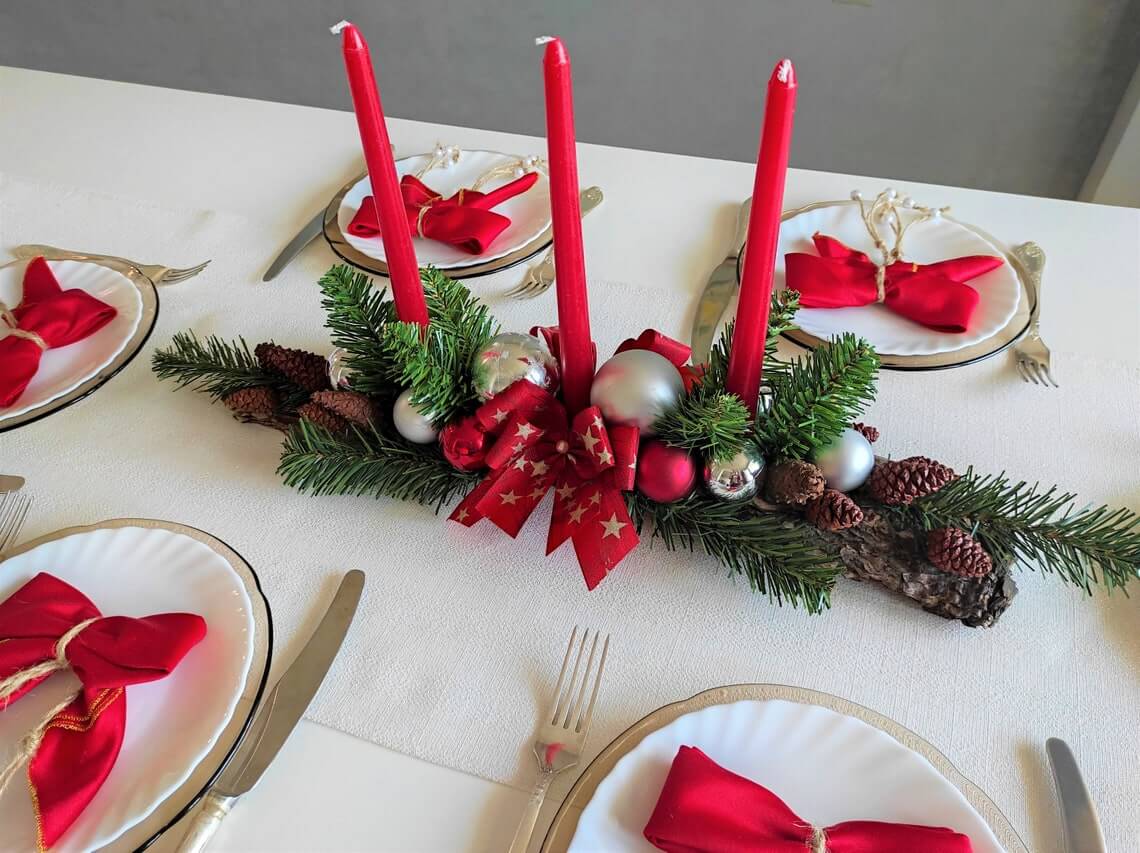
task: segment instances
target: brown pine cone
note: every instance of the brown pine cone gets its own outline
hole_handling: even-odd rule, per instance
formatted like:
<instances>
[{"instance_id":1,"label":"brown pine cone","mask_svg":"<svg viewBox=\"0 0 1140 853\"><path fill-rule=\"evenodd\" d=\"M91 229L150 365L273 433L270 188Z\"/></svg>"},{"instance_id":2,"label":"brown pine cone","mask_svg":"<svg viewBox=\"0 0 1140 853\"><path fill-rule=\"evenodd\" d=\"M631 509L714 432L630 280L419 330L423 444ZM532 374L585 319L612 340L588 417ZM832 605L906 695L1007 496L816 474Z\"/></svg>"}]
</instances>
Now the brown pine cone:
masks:
<instances>
[{"instance_id":1,"label":"brown pine cone","mask_svg":"<svg viewBox=\"0 0 1140 853\"><path fill-rule=\"evenodd\" d=\"M326 359L318 355L302 350L285 348L269 342L258 344L255 348L255 355L261 367L266 371L280 375L304 389L311 392L329 389L328 368Z\"/></svg>"},{"instance_id":2,"label":"brown pine cone","mask_svg":"<svg viewBox=\"0 0 1140 853\"><path fill-rule=\"evenodd\" d=\"M934 493L948 483L957 478L957 474L947 466L926 457L916 456L897 461L889 460L877 462L867 482L868 491L875 500L890 506L908 505L916 499Z\"/></svg>"},{"instance_id":3,"label":"brown pine cone","mask_svg":"<svg viewBox=\"0 0 1140 853\"><path fill-rule=\"evenodd\" d=\"M265 386L257 386L238 390L226 395L223 399L224 405L236 414L264 418L274 417L278 412L281 402L280 395L272 388Z\"/></svg>"},{"instance_id":4,"label":"brown pine cone","mask_svg":"<svg viewBox=\"0 0 1140 853\"><path fill-rule=\"evenodd\" d=\"M805 518L823 531L837 531L856 526L862 522L864 517L863 511L848 495L833 489L826 489L820 496L808 502L805 508Z\"/></svg>"},{"instance_id":5,"label":"brown pine cone","mask_svg":"<svg viewBox=\"0 0 1140 853\"><path fill-rule=\"evenodd\" d=\"M851 424L851 428L861 433L871 443L875 443L878 439L880 435L879 430L873 426L859 422L856 422Z\"/></svg>"},{"instance_id":6,"label":"brown pine cone","mask_svg":"<svg viewBox=\"0 0 1140 853\"><path fill-rule=\"evenodd\" d=\"M927 535L927 556L931 564L944 571L964 577L978 578L989 574L993 567L992 558L982 545L969 532L956 528L939 528L930 531Z\"/></svg>"},{"instance_id":7,"label":"brown pine cone","mask_svg":"<svg viewBox=\"0 0 1140 853\"><path fill-rule=\"evenodd\" d=\"M377 416L377 409L372 399L366 395L358 392L344 390L330 391L326 390L313 393L311 399L326 409L359 426L369 426Z\"/></svg>"},{"instance_id":8,"label":"brown pine cone","mask_svg":"<svg viewBox=\"0 0 1140 853\"><path fill-rule=\"evenodd\" d=\"M308 402L299 407L297 411L302 418L333 433L339 433L346 432L349 428L348 422L339 415L314 402Z\"/></svg>"},{"instance_id":9,"label":"brown pine cone","mask_svg":"<svg viewBox=\"0 0 1140 853\"><path fill-rule=\"evenodd\" d=\"M800 460L791 460L777 464L768 470L766 478L766 493L768 500L774 503L799 506L821 495L825 488L825 479L819 468L808 462Z\"/></svg>"}]
</instances>

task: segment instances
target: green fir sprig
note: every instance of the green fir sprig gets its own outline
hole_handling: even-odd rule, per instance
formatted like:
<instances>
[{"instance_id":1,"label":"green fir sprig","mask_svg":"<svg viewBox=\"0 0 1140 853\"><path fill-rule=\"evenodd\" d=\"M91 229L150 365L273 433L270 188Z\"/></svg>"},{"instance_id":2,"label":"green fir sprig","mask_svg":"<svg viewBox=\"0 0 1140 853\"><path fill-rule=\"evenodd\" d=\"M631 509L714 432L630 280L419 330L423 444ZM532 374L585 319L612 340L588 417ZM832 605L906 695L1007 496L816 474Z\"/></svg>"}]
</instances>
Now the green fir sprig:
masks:
<instances>
[{"instance_id":1,"label":"green fir sprig","mask_svg":"<svg viewBox=\"0 0 1140 853\"><path fill-rule=\"evenodd\" d=\"M438 512L446 503L470 490L479 480L481 474L458 471L449 464L435 445L415 445L375 428L354 430L348 435L336 435L302 418L286 435L278 472L288 486L316 495L354 495L411 500L434 508Z\"/></svg>"},{"instance_id":2,"label":"green fir sprig","mask_svg":"<svg viewBox=\"0 0 1140 853\"><path fill-rule=\"evenodd\" d=\"M208 395L216 400L242 389L265 386L273 388L279 392L285 408L294 408L308 399L308 392L284 378L263 369L244 338L232 342L210 335L201 340L191 331L175 333L168 348L156 350L152 357L152 368L160 379L174 381L179 388L188 387Z\"/></svg>"},{"instance_id":3,"label":"green fir sprig","mask_svg":"<svg viewBox=\"0 0 1140 853\"><path fill-rule=\"evenodd\" d=\"M732 572L746 577L753 591L764 594L779 604L788 603L795 607L803 607L810 613L819 613L830 607L830 594L841 571L835 561L807 541L800 525L779 514L758 512L750 507L719 501L699 493L670 504L659 504L633 492L627 498L631 514L640 534L649 522L652 526L651 540L660 540L667 550L687 550L707 553Z\"/></svg>"},{"instance_id":4,"label":"green fir sprig","mask_svg":"<svg viewBox=\"0 0 1140 853\"><path fill-rule=\"evenodd\" d=\"M1004 474L982 476L970 469L961 477L900 511L914 524L926 530L949 526L971 531L998 561L1014 558L1030 567L1038 566L1043 572L1052 573L1090 593L1093 584L1102 583L1110 592L1140 578L1140 515L1124 508L1113 509L1106 506L1077 509L1075 495L1053 487L1042 489L1039 485L1013 481Z\"/></svg>"}]
</instances>

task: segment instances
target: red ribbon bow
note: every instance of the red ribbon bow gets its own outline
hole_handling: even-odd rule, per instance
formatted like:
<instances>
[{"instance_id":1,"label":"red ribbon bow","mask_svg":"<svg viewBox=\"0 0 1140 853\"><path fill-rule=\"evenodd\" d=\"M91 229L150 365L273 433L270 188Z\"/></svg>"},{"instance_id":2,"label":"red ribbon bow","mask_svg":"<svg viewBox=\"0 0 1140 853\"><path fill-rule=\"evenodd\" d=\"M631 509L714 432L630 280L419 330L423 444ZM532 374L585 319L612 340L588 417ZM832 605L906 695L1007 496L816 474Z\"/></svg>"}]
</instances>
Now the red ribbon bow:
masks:
<instances>
[{"instance_id":1,"label":"red ribbon bow","mask_svg":"<svg viewBox=\"0 0 1140 853\"><path fill-rule=\"evenodd\" d=\"M0 680L62 656L83 685L73 701L49 720L27 769L33 792L41 850L52 846L84 810L110 773L123 742L126 717L125 686L158 680L168 675L207 632L202 617L185 613L171 613L142 618L104 617L89 599L68 584L46 573L39 573L0 605ZM0 706L0 711L49 676L50 672L22 683ZM65 634L88 620L94 620L72 637L61 651L58 647Z\"/></svg>"},{"instance_id":2,"label":"red ribbon bow","mask_svg":"<svg viewBox=\"0 0 1140 853\"><path fill-rule=\"evenodd\" d=\"M0 408L9 407L18 400L37 371L45 349L62 347L79 341L95 333L115 317L116 309L82 290L75 288L63 291L44 258L38 256L28 264L24 274L22 302L11 311L0 300L0 329L7 327L12 330L0 342Z\"/></svg>"},{"instance_id":3,"label":"red ribbon bow","mask_svg":"<svg viewBox=\"0 0 1140 853\"><path fill-rule=\"evenodd\" d=\"M451 245L473 255L482 254L512 222L508 217L493 212L491 208L529 189L538 179L537 173L532 172L488 193L463 188L452 197L446 198L434 192L413 175L402 176L400 186L411 234ZM373 196L366 196L348 228L350 234L367 238L381 235Z\"/></svg>"},{"instance_id":4,"label":"red ribbon bow","mask_svg":"<svg viewBox=\"0 0 1140 853\"><path fill-rule=\"evenodd\" d=\"M800 293L800 306L808 308L835 308L861 306L881 302L892 311L922 325L942 332L959 333L966 331L971 316L979 300L977 290L963 283L1001 266L1005 261L999 257L979 255L951 259L925 265L899 260L883 268L881 283L878 278L879 268L866 254L852 249L836 239L817 232L813 237L819 256L803 253L786 254L786 287Z\"/></svg>"},{"instance_id":5,"label":"red ribbon bow","mask_svg":"<svg viewBox=\"0 0 1140 853\"><path fill-rule=\"evenodd\" d=\"M484 517L515 537L550 488L555 490L555 501L547 542L548 556L569 538L572 542L588 588L593 589L639 541L621 494L621 484L632 481L637 449L637 429L624 427L607 429L597 407L588 407L569 421L564 405L548 392L522 379L479 408L474 416L479 425L497 437L485 459L491 472L456 508L449 518L470 527Z\"/></svg>"},{"instance_id":6,"label":"red ribbon bow","mask_svg":"<svg viewBox=\"0 0 1140 853\"><path fill-rule=\"evenodd\" d=\"M813 827L794 813L778 796L755 782L724 769L695 747L682 746L676 755L654 811L643 832L648 841L660 849L677 853L742 853L761 850L767 853L804 853L821 850L834 853L968 853L972 850L969 838L948 828L870 821L847 821L823 828Z\"/></svg>"}]
</instances>

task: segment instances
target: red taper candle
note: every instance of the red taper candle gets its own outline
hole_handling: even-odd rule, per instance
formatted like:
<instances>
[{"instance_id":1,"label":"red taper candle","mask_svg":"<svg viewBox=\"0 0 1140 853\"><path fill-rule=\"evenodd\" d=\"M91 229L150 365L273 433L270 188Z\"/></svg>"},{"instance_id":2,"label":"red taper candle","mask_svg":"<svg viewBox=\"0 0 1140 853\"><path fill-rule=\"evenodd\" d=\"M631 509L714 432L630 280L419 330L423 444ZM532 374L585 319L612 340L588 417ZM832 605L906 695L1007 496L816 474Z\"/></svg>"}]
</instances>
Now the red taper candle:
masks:
<instances>
[{"instance_id":1,"label":"red taper candle","mask_svg":"<svg viewBox=\"0 0 1140 853\"><path fill-rule=\"evenodd\" d=\"M359 30L352 23L342 22L331 29L334 34L341 33L343 56L366 163L377 211L396 313L401 321L428 325L429 317L404 205L399 186L383 111L367 44Z\"/></svg>"},{"instance_id":2,"label":"red taper candle","mask_svg":"<svg viewBox=\"0 0 1140 853\"><path fill-rule=\"evenodd\" d=\"M775 262L793 124L797 86L793 64L789 59L782 59L777 65L769 82L755 178L738 307L726 379L726 389L739 396L754 415L756 410L761 380Z\"/></svg>"},{"instance_id":3,"label":"red taper candle","mask_svg":"<svg viewBox=\"0 0 1140 853\"><path fill-rule=\"evenodd\" d=\"M576 157L570 56L560 38L538 39L546 44L543 66L544 74L553 241L557 274L555 281L563 398L571 415L587 407L595 368L595 354L590 332Z\"/></svg>"}]
</instances>

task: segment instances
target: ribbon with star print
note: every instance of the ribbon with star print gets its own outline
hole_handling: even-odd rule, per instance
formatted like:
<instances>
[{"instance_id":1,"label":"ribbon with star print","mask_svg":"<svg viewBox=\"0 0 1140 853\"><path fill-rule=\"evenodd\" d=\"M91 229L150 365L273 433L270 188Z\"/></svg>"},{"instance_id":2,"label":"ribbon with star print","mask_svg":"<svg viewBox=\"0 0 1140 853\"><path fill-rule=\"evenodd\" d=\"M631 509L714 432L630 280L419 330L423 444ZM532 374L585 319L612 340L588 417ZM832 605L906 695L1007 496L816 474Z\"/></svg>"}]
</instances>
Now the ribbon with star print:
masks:
<instances>
[{"instance_id":1,"label":"ribbon with star print","mask_svg":"<svg viewBox=\"0 0 1140 853\"><path fill-rule=\"evenodd\" d=\"M458 505L449 518L470 527L485 517L514 538L549 490L556 494L547 543L547 555L570 539L588 588L592 589L640 542L620 491L633 485L639 432L634 427L606 427L598 407L589 407L570 419L562 403L547 391L521 380L479 408L473 416L496 439L487 454L488 476Z\"/></svg>"}]
</instances>

